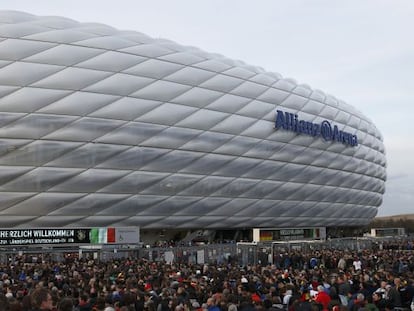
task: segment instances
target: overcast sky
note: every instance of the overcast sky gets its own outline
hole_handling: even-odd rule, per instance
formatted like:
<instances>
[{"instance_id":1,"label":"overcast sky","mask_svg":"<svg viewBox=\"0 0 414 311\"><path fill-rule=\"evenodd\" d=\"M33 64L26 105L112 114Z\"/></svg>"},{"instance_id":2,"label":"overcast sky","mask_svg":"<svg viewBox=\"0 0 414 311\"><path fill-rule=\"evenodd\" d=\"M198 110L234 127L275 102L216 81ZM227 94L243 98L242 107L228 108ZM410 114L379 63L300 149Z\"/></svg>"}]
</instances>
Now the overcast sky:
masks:
<instances>
[{"instance_id":1,"label":"overcast sky","mask_svg":"<svg viewBox=\"0 0 414 311\"><path fill-rule=\"evenodd\" d=\"M151 0L147 1L131 0L72 0L68 1L48 0L7 1L0 0L0 9L24 11L36 15L53 15L64 16L82 22L97 22L106 24L122 30L135 30L157 38L166 38L184 45L192 45L209 52L217 53L261 67L268 71L277 72L285 77L332 95L355 107L373 121L384 137L388 163L386 189L383 203L379 210L379 216L413 213L414 183L414 119L411 115L414 109L414 1L408 0L287 0L283 1L275 0L246 1L240 0Z\"/></svg>"}]
</instances>

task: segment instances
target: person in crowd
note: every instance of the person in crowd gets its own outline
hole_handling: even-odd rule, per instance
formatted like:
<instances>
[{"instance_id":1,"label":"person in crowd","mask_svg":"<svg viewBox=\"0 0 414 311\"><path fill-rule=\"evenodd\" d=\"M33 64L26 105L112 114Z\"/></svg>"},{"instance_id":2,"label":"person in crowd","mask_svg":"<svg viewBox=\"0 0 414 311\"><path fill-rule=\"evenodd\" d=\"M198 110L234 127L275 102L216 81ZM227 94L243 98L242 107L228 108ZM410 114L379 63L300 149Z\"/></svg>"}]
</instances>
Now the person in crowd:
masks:
<instances>
[{"instance_id":1,"label":"person in crowd","mask_svg":"<svg viewBox=\"0 0 414 311\"><path fill-rule=\"evenodd\" d=\"M282 302L286 309L287 308L288 308L291 298L292 300L293 293L292 289L286 289L283 295L283 300Z\"/></svg>"},{"instance_id":2,"label":"person in crowd","mask_svg":"<svg viewBox=\"0 0 414 311\"><path fill-rule=\"evenodd\" d=\"M78 310L81 311L92 311L92 305L90 301L89 300L89 296L85 293L84 293L80 295L79 299Z\"/></svg>"},{"instance_id":3,"label":"person in crowd","mask_svg":"<svg viewBox=\"0 0 414 311\"><path fill-rule=\"evenodd\" d=\"M45 288L41 287L38 287L40 288L36 288L31 294L30 297L32 308L33 311L51 311L53 308L53 303L52 296L49 290Z\"/></svg>"},{"instance_id":4,"label":"person in crowd","mask_svg":"<svg viewBox=\"0 0 414 311\"><path fill-rule=\"evenodd\" d=\"M355 257L353 262L353 266L355 270L355 271L359 271L362 270L362 263L360 258L359 257Z\"/></svg>"},{"instance_id":5,"label":"person in crowd","mask_svg":"<svg viewBox=\"0 0 414 311\"><path fill-rule=\"evenodd\" d=\"M376 306L379 311L385 311L387 306L385 299L383 297L382 293L377 291L372 294L372 301L375 306Z\"/></svg>"},{"instance_id":6,"label":"person in crowd","mask_svg":"<svg viewBox=\"0 0 414 311\"><path fill-rule=\"evenodd\" d=\"M365 301L364 310L367 311L379 311L379 309L375 303L373 301L373 296L371 295L367 297L366 297Z\"/></svg>"},{"instance_id":7,"label":"person in crowd","mask_svg":"<svg viewBox=\"0 0 414 311\"><path fill-rule=\"evenodd\" d=\"M317 288L317 292L315 297L314 300L316 303L321 305L323 311L327 311L329 310L328 307L331 301L331 297L326 293L325 289L322 285L318 285Z\"/></svg>"},{"instance_id":8,"label":"person in crowd","mask_svg":"<svg viewBox=\"0 0 414 311\"><path fill-rule=\"evenodd\" d=\"M386 297L386 292L387 292L386 290L387 282L383 280L381 281L380 282L380 287L379 287L374 291L377 293L381 296L381 298L385 299Z\"/></svg>"},{"instance_id":9,"label":"person in crowd","mask_svg":"<svg viewBox=\"0 0 414 311\"><path fill-rule=\"evenodd\" d=\"M345 258L341 256L339 260L338 261L337 267L340 272L342 272L346 270L346 262Z\"/></svg>"},{"instance_id":10,"label":"person in crowd","mask_svg":"<svg viewBox=\"0 0 414 311\"><path fill-rule=\"evenodd\" d=\"M400 292L399 290L401 286L401 282L400 278L394 278L394 286L389 285L386 286L387 292L386 297L387 295L387 306L391 309L398 308L402 307L402 302Z\"/></svg>"},{"instance_id":11,"label":"person in crowd","mask_svg":"<svg viewBox=\"0 0 414 311\"><path fill-rule=\"evenodd\" d=\"M58 304L58 311L73 311L73 306L74 308L73 301L71 298L65 297L66 298L62 298Z\"/></svg>"},{"instance_id":12,"label":"person in crowd","mask_svg":"<svg viewBox=\"0 0 414 311\"><path fill-rule=\"evenodd\" d=\"M4 295L5 294L0 292L0 311L9 311L9 305L8 298Z\"/></svg>"},{"instance_id":13,"label":"person in crowd","mask_svg":"<svg viewBox=\"0 0 414 311\"><path fill-rule=\"evenodd\" d=\"M366 302L365 297L363 293L357 293L354 299L352 299L348 305L348 310L351 311L359 311L362 309L364 309Z\"/></svg>"},{"instance_id":14,"label":"person in crowd","mask_svg":"<svg viewBox=\"0 0 414 311\"><path fill-rule=\"evenodd\" d=\"M207 310L210 311L220 311L219 307L217 306L214 298L213 297L209 297L207 300Z\"/></svg>"},{"instance_id":15,"label":"person in crowd","mask_svg":"<svg viewBox=\"0 0 414 311\"><path fill-rule=\"evenodd\" d=\"M13 296L9 298L8 297L9 305L9 311L22 311L22 306L20 302L14 297Z\"/></svg>"},{"instance_id":16,"label":"person in crowd","mask_svg":"<svg viewBox=\"0 0 414 311\"><path fill-rule=\"evenodd\" d=\"M93 310L94 311L104 311L106 306L105 302L105 298L103 297L97 297L96 301L92 308Z\"/></svg>"}]
</instances>

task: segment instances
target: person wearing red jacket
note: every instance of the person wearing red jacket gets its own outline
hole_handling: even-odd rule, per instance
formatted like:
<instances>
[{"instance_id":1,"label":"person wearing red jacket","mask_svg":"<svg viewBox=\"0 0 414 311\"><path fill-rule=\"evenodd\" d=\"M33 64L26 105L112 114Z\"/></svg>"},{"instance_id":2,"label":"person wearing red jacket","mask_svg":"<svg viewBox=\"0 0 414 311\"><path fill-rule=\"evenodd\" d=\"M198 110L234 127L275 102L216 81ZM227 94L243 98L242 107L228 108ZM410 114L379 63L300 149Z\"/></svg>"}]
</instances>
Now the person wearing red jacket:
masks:
<instances>
[{"instance_id":1,"label":"person wearing red jacket","mask_svg":"<svg viewBox=\"0 0 414 311\"><path fill-rule=\"evenodd\" d=\"M331 298L325 291L323 286L321 285L320 284L317 288L317 293L314 300L315 302L322 305L323 309L323 311L329 311L328 306L331 300Z\"/></svg>"}]
</instances>

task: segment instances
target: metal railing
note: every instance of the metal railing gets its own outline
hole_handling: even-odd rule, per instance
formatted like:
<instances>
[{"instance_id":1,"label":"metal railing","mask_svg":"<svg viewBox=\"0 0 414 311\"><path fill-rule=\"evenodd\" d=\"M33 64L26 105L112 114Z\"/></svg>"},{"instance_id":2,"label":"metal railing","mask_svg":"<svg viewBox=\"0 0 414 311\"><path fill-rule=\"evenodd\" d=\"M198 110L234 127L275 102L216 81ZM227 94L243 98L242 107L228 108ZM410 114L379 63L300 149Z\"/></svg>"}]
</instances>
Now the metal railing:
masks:
<instances>
[{"instance_id":1,"label":"metal railing","mask_svg":"<svg viewBox=\"0 0 414 311\"><path fill-rule=\"evenodd\" d=\"M399 249L413 249L413 238L347 238L323 240L312 240L277 242L212 244L193 246L156 247L150 248L135 246L112 245L99 248L86 247L59 249L51 247L46 250L38 248L20 250L12 249L0 249L0 263L6 264L18 256L27 256L28 260L57 261L65 260L69 256L88 258L104 262L124 258L140 258L144 260L158 262L170 262L188 264L221 264L231 262L241 266L261 264L261 265L274 264L277 257L295 251L305 255L324 250L340 250L356 252L366 249L382 249L386 248Z\"/></svg>"}]
</instances>

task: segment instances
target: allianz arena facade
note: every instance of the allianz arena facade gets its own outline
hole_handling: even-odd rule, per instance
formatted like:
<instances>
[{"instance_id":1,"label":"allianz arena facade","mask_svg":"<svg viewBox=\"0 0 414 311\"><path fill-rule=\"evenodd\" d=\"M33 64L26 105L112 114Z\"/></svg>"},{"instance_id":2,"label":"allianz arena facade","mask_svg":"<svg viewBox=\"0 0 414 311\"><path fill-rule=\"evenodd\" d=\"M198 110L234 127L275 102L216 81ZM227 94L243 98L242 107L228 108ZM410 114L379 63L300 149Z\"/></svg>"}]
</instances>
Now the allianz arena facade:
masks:
<instances>
[{"instance_id":1,"label":"allianz arena facade","mask_svg":"<svg viewBox=\"0 0 414 311\"><path fill-rule=\"evenodd\" d=\"M386 160L381 134L370 120L353 107L333 97L257 67L238 61L166 40L155 40L139 32L118 30L102 24L82 23L60 17L39 17L22 12L4 11L0 13L0 193L0 228L47 227L138 226L145 229L249 228L357 226L368 224L376 214L385 190Z\"/></svg>"}]
</instances>

